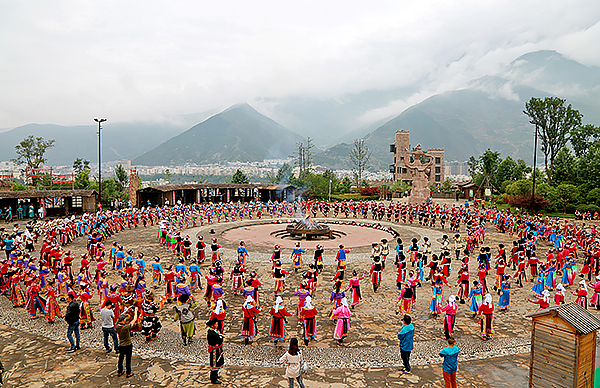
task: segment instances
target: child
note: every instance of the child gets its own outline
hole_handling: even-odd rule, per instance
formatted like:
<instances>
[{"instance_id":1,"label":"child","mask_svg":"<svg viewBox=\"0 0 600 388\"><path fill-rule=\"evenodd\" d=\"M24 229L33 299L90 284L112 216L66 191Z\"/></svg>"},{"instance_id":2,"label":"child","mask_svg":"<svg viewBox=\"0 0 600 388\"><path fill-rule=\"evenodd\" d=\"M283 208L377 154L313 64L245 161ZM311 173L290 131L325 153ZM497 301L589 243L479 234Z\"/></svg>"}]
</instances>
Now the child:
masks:
<instances>
[{"instance_id":1,"label":"child","mask_svg":"<svg viewBox=\"0 0 600 388\"><path fill-rule=\"evenodd\" d=\"M456 376L458 361L459 348L455 344L455 340L451 336L448 340L448 347L444 348L439 354L440 356L444 358L443 365L443 373L445 385L445 388L457 388Z\"/></svg>"}]
</instances>

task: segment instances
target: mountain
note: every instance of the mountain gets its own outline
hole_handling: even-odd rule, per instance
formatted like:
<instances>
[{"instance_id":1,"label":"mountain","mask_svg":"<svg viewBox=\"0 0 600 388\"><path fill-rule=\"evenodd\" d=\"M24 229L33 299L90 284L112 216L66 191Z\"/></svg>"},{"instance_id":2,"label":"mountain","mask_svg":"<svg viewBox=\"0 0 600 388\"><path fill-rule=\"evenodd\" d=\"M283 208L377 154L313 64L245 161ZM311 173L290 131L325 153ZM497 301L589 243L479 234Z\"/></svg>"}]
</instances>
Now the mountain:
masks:
<instances>
[{"instance_id":1,"label":"mountain","mask_svg":"<svg viewBox=\"0 0 600 388\"><path fill-rule=\"evenodd\" d=\"M47 140L54 139L56 146L48 150L46 154L48 165L71 165L76 158L80 157L97 163L98 146L97 125L63 126L51 124L28 124L0 133L0 161L6 161L16 156L14 147L30 134ZM141 123L112 123L108 121L102 124L101 138L102 142L102 162L108 162L123 159L130 159L158 145L175 134L181 132L182 128L171 124Z\"/></svg>"},{"instance_id":2,"label":"mountain","mask_svg":"<svg viewBox=\"0 0 600 388\"><path fill-rule=\"evenodd\" d=\"M473 88L448 92L430 97L424 101L409 108L396 117L365 136L365 141L372 153L370 164L372 169L386 169L393 159L388 146L394 143L396 130L409 130L411 135L411 145L421 144L423 148L445 148L445 160L466 160L472 155L478 155L487 148L500 151L504 154L530 161L533 142L533 133L527 118L523 113L524 101L532 96L543 96L543 93L528 87L516 87L510 92L515 94L509 99L504 97L491 95L482 89L501 90L496 84L508 81L491 78L470 86ZM314 161L333 168L347 168L352 167L348 156L353 144L341 143L315 156Z\"/></svg>"},{"instance_id":3,"label":"mountain","mask_svg":"<svg viewBox=\"0 0 600 388\"><path fill-rule=\"evenodd\" d=\"M583 123L600 124L600 67L586 66L567 58L553 51L540 51L526 54L514 60L506 69L495 76L487 76L470 82L462 89L435 95L405 110L400 114L363 137L372 152L371 169L386 169L393 160L388 146L393 143L396 130L410 130L412 147L419 143L425 148L445 148L445 160L466 160L471 156L479 155L488 148L502 152L503 157L508 155L531 163L533 150L533 130L523 112L525 104L531 97L541 98L555 95L565 99L584 115ZM352 144L340 143L314 156L315 163L331 168L352 168L349 157Z\"/></svg>"},{"instance_id":4,"label":"mountain","mask_svg":"<svg viewBox=\"0 0 600 388\"><path fill-rule=\"evenodd\" d=\"M137 165L182 165L187 163L208 164L232 161L248 162L259 161L270 158L287 158L294 150L297 141L304 140L301 136L288 130L271 119L259 113L253 108L247 104L239 104L211 117L138 157L132 161Z\"/></svg>"}]
</instances>

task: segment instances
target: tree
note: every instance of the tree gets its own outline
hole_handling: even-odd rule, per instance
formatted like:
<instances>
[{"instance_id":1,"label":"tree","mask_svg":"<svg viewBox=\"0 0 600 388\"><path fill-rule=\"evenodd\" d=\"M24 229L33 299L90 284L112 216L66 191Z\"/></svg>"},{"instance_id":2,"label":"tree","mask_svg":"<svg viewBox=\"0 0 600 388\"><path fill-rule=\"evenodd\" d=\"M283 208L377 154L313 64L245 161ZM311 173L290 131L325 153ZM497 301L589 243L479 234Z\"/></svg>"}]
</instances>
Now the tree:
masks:
<instances>
[{"instance_id":1,"label":"tree","mask_svg":"<svg viewBox=\"0 0 600 388\"><path fill-rule=\"evenodd\" d=\"M579 159L577 166L577 178L578 182L587 184L590 188L600 188L600 144L596 143Z\"/></svg>"},{"instance_id":2,"label":"tree","mask_svg":"<svg viewBox=\"0 0 600 388\"><path fill-rule=\"evenodd\" d=\"M290 184L292 175L293 175L293 170L290 164L286 163L284 163L278 170L275 176L268 177L270 183L277 184Z\"/></svg>"},{"instance_id":3,"label":"tree","mask_svg":"<svg viewBox=\"0 0 600 388\"><path fill-rule=\"evenodd\" d=\"M553 181L556 185L564 182L568 182L572 183L576 182L576 161L575 157L569 148L565 146L558 153L555 159L554 164Z\"/></svg>"},{"instance_id":4,"label":"tree","mask_svg":"<svg viewBox=\"0 0 600 388\"><path fill-rule=\"evenodd\" d=\"M556 207L561 207L565 214L568 205L573 206L575 205L579 194L577 186L570 184L561 184L556 187L554 194L554 203Z\"/></svg>"},{"instance_id":5,"label":"tree","mask_svg":"<svg viewBox=\"0 0 600 388\"><path fill-rule=\"evenodd\" d=\"M474 156L471 156L468 162L469 168L469 172L475 184L479 186L483 184L486 177L487 176L494 187L499 187L496 176L499 166L502 160L499 151L492 151L488 148L485 152L476 159Z\"/></svg>"},{"instance_id":6,"label":"tree","mask_svg":"<svg viewBox=\"0 0 600 388\"><path fill-rule=\"evenodd\" d=\"M47 159L44 156L47 150L55 146L55 140L44 140L43 137L34 137L34 135L30 135L14 147L17 157L10 160L14 163L19 165L24 164L23 173L28 169L34 169L41 168Z\"/></svg>"},{"instance_id":7,"label":"tree","mask_svg":"<svg viewBox=\"0 0 600 388\"><path fill-rule=\"evenodd\" d=\"M350 159L354 166L353 171L355 177L355 181L357 184L362 181L364 172L367 167L371 156L371 152L363 139L358 139L354 141L354 146L350 153Z\"/></svg>"},{"instance_id":8,"label":"tree","mask_svg":"<svg viewBox=\"0 0 600 388\"><path fill-rule=\"evenodd\" d=\"M115 171L116 181L121 192L125 193L125 190L129 183L129 178L127 173L120 163L119 165L115 166Z\"/></svg>"},{"instance_id":9,"label":"tree","mask_svg":"<svg viewBox=\"0 0 600 388\"><path fill-rule=\"evenodd\" d=\"M587 124L582 126L576 127L571 130L570 137L570 142L573 148L573 150L576 156L579 157L583 156L588 150L592 144L600 139L600 127L591 124Z\"/></svg>"},{"instance_id":10,"label":"tree","mask_svg":"<svg viewBox=\"0 0 600 388\"><path fill-rule=\"evenodd\" d=\"M234 174L233 173L232 179L232 183L235 184L248 184L249 182L249 178L239 169L238 168Z\"/></svg>"},{"instance_id":11,"label":"tree","mask_svg":"<svg viewBox=\"0 0 600 388\"><path fill-rule=\"evenodd\" d=\"M530 119L530 123L535 125L540 137L541 143L541 148L545 156L545 168L547 172L547 180L549 184L552 182L553 174L554 161L558 153L567 143L570 139L571 133L577 128L581 126L581 120L583 116L580 112L572 108L571 104L566 105L566 100L556 97L547 97L543 99L532 98L526 103L524 112Z\"/></svg>"},{"instance_id":12,"label":"tree","mask_svg":"<svg viewBox=\"0 0 600 388\"><path fill-rule=\"evenodd\" d=\"M453 182L448 178L447 177L443 183L442 183L440 187L440 191L443 193L450 194L454 192L455 188L455 186Z\"/></svg>"},{"instance_id":13,"label":"tree","mask_svg":"<svg viewBox=\"0 0 600 388\"><path fill-rule=\"evenodd\" d=\"M90 185L90 162L81 158L77 158L73 163L73 169L75 173L75 187L78 189L88 189Z\"/></svg>"},{"instance_id":14,"label":"tree","mask_svg":"<svg viewBox=\"0 0 600 388\"><path fill-rule=\"evenodd\" d=\"M293 157L295 165L299 168L299 178L303 179L306 174L312 171L312 148L315 148L311 138L307 137L306 145L302 142L296 142L297 147L296 151Z\"/></svg>"},{"instance_id":15,"label":"tree","mask_svg":"<svg viewBox=\"0 0 600 388\"><path fill-rule=\"evenodd\" d=\"M340 193L344 194L346 193L350 193L351 191L352 185L352 181L346 175L340 183Z\"/></svg>"},{"instance_id":16,"label":"tree","mask_svg":"<svg viewBox=\"0 0 600 388\"><path fill-rule=\"evenodd\" d=\"M508 156L498 165L496 177L496 181L501 184L506 181L513 181L514 176L516 171L515 171L518 167L517 162L509 156Z\"/></svg>"}]
</instances>

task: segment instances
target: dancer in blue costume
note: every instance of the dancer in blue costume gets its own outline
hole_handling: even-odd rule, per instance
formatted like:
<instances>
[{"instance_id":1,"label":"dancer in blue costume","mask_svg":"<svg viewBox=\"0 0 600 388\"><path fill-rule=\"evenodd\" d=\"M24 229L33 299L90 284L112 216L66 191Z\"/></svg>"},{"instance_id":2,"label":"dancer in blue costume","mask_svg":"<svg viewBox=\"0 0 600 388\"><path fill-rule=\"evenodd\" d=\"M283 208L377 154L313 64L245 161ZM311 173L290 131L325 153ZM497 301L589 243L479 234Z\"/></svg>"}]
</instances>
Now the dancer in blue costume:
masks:
<instances>
[{"instance_id":1,"label":"dancer in blue costume","mask_svg":"<svg viewBox=\"0 0 600 388\"><path fill-rule=\"evenodd\" d=\"M483 300L482 293L482 288L478 281L473 281L473 287L470 292L468 297L471 299L471 303L470 310L473 314L474 317L478 312Z\"/></svg>"},{"instance_id":2,"label":"dancer in blue costume","mask_svg":"<svg viewBox=\"0 0 600 388\"><path fill-rule=\"evenodd\" d=\"M509 278L511 277L507 275L505 275L500 290L500 297L498 303L499 310L502 311L507 310L510 305L510 289L511 287Z\"/></svg>"},{"instance_id":3,"label":"dancer in blue costume","mask_svg":"<svg viewBox=\"0 0 600 388\"><path fill-rule=\"evenodd\" d=\"M539 274L537 281L533 287L532 286L532 291L536 294L541 296L544 289L544 280L545 276L544 275L545 271L541 271Z\"/></svg>"}]
</instances>

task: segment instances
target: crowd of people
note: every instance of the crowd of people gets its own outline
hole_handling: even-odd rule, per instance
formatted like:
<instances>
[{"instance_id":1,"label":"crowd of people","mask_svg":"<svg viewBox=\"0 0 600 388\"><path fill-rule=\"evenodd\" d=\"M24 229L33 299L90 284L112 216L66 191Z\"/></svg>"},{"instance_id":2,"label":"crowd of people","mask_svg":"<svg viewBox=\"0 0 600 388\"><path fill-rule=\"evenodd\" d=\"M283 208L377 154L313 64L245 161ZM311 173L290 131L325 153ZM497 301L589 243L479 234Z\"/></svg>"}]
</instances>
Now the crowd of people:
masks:
<instances>
[{"instance_id":1,"label":"crowd of people","mask_svg":"<svg viewBox=\"0 0 600 388\"><path fill-rule=\"evenodd\" d=\"M210 312L208 335L212 382L218 381L218 371L224 364L223 347L226 317L229 313L226 299L243 297L240 337L247 346L260 334L257 314L268 314L271 318L265 335L274 343L284 341L288 336L287 317L296 315L302 327L302 339L305 345L316 339L318 319L333 319L337 321L331 336L341 346L350 331L353 312L361 303L365 291L361 284L368 276L374 293L380 292L383 271L394 271L398 311L407 327L420 290L431 289L431 299L420 297L428 305L432 315L444 315L442 331L452 346L457 314L462 304L479 320L481 338L487 341L494 333L494 313L511 307L511 289L531 287L531 301L541 309L564 302L570 293L582 307L600 309L600 253L597 227L543 216L519 214L476 206L415 205L402 203L306 201L302 204L283 202L180 205L101 212L74 217L29 221L23 229L16 223L12 229L1 229L1 245L7 257L0 259L0 293L9 297L14 307L25 307L33 320L43 313L49 324L62 317L68 322L68 338L73 352L80 348L79 329L93 328L94 316L100 310L105 349L110 352L109 336L119 357L119 373L131 375L131 333L139 332L150 342L157 339L162 326L157 312L169 305L174 319L179 320L183 345L191 344L196 330L194 309L205 303ZM370 268L348 268L347 263L351 250L340 245L335 257L335 277L323 280L325 249L316 244L311 261L305 258L310 254L299 241L287 257L276 244L271 257L271 279L259 279L257 266L242 240L235 256L225 258L216 236L207 241L200 235L195 245L184 229L201 225L255 218L281 218L295 216L298 212L315 217L357 218L434 228L445 233L435 250L427 237L404 242L399 238L372 243ZM165 249L166 257L147 258L116 242L108 243L117 232L138 227L156 227L158 243ZM486 247L485 236L488 227L494 227L513 241L512 246ZM67 248L77 238L87 238L87 251L76 260ZM314 297L319 292L329 295L330 306L314 307ZM274 306L264 306L259 294L271 291L275 297ZM299 284L286 285L286 275L300 274ZM291 309L283 298L289 298L288 286L296 298ZM410 372L409 358L403 355L404 371ZM61 301L69 301L64 316L60 307ZM476 269L476 279L470 279L470 269ZM549 248L544 257L537 256L542 249ZM455 295L449 292L454 286L459 290ZM588 288L594 291L589 299Z\"/></svg>"}]
</instances>

